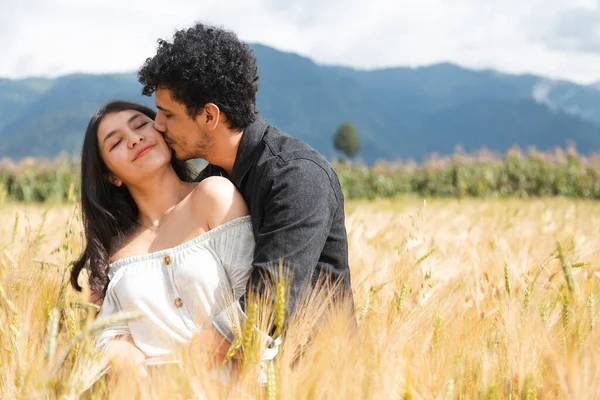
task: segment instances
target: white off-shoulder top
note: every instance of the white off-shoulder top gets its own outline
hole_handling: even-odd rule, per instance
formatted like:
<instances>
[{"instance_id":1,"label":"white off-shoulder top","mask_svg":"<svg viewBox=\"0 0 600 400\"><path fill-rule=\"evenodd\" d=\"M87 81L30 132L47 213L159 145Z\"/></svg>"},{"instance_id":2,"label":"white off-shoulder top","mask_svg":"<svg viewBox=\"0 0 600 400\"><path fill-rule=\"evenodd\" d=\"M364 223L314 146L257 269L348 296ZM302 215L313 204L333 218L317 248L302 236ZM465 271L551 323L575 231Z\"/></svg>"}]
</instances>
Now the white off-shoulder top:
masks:
<instances>
[{"instance_id":1,"label":"white off-shoulder top","mask_svg":"<svg viewBox=\"0 0 600 400\"><path fill-rule=\"evenodd\" d=\"M111 263L108 268L109 282L99 317L106 317L120 312L141 311L146 317L103 329L96 338L96 345L99 350L111 339L119 335L130 335L136 346L148 357L159 357L170 353L180 344L188 342L194 334L205 329L212 324L230 341L232 341L231 316L226 316L226 311L235 308L241 310L237 301L245 292L251 269L255 245L250 216L244 216L219 226L175 247L142 255L129 257ZM267 348L268 354L263 354L263 360L274 357L277 349Z\"/></svg>"}]
</instances>

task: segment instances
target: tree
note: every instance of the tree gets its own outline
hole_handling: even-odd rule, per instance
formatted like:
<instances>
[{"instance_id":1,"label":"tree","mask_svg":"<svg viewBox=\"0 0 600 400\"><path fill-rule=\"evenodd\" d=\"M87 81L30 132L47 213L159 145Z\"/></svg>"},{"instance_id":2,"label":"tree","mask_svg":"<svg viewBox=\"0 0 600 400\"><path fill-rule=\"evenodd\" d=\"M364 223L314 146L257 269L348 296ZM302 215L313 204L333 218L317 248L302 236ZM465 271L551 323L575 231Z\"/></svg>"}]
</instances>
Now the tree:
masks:
<instances>
[{"instance_id":1,"label":"tree","mask_svg":"<svg viewBox=\"0 0 600 400\"><path fill-rule=\"evenodd\" d=\"M344 122L339 126L334 138L334 148L339 151L345 154L349 158L351 158L359 152L361 148L360 140L356 129L354 125L348 122Z\"/></svg>"}]
</instances>

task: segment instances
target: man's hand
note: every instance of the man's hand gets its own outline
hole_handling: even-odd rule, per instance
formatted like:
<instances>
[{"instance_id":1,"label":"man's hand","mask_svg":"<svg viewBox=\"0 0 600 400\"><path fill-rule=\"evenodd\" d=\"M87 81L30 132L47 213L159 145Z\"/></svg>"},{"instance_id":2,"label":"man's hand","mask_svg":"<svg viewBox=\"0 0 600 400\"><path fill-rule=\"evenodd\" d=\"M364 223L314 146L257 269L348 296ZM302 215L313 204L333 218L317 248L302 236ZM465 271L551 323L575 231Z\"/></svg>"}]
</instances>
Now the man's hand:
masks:
<instances>
[{"instance_id":1,"label":"man's hand","mask_svg":"<svg viewBox=\"0 0 600 400\"><path fill-rule=\"evenodd\" d=\"M191 341L190 345L191 349L195 354L202 353L206 355L208 363L207 367L211 368L221 365L225 359L225 358L230 347L230 343L211 325L211 327L194 336Z\"/></svg>"},{"instance_id":2,"label":"man's hand","mask_svg":"<svg viewBox=\"0 0 600 400\"><path fill-rule=\"evenodd\" d=\"M92 304L95 304L99 306L100 307L102 306L104 298L103 294L92 290L90 292L90 299L89 299Z\"/></svg>"},{"instance_id":3,"label":"man's hand","mask_svg":"<svg viewBox=\"0 0 600 400\"><path fill-rule=\"evenodd\" d=\"M101 308L97 309L99 310L94 310L94 317L95 319L98 315L102 306L104 298L102 294L91 289L90 293L90 297L89 299L90 303L94 304Z\"/></svg>"}]
</instances>

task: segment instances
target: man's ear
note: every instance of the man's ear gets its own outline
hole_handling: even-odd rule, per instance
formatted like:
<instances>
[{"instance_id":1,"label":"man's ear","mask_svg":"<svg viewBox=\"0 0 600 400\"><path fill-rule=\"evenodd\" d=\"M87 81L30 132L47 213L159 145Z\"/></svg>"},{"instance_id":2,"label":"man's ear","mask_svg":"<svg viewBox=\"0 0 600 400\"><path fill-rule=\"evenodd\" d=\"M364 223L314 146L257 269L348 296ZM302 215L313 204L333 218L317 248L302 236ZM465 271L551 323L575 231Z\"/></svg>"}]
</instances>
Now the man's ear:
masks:
<instances>
[{"instance_id":1,"label":"man's ear","mask_svg":"<svg viewBox=\"0 0 600 400\"><path fill-rule=\"evenodd\" d=\"M105 179L112 184L118 187L121 187L123 183L123 182L112 174L113 173L109 173L104 175Z\"/></svg>"},{"instance_id":2,"label":"man's ear","mask_svg":"<svg viewBox=\"0 0 600 400\"><path fill-rule=\"evenodd\" d=\"M220 110L218 106L213 103L207 103L204 107L201 113L197 116L197 121L208 130L215 130L220 122L221 116Z\"/></svg>"}]
</instances>

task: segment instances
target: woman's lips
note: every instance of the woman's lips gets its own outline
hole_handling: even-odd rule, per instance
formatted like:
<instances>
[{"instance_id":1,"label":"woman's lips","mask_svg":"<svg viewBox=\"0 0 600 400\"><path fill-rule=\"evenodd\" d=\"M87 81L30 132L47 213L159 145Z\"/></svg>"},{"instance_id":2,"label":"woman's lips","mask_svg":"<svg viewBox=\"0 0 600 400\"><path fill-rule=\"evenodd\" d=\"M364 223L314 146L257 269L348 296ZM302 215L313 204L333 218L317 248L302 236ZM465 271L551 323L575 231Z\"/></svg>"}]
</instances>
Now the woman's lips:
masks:
<instances>
[{"instance_id":1,"label":"woman's lips","mask_svg":"<svg viewBox=\"0 0 600 400\"><path fill-rule=\"evenodd\" d=\"M156 146L154 145L150 145L145 147L138 152L134 158L134 161L142 157L150 151Z\"/></svg>"}]
</instances>

